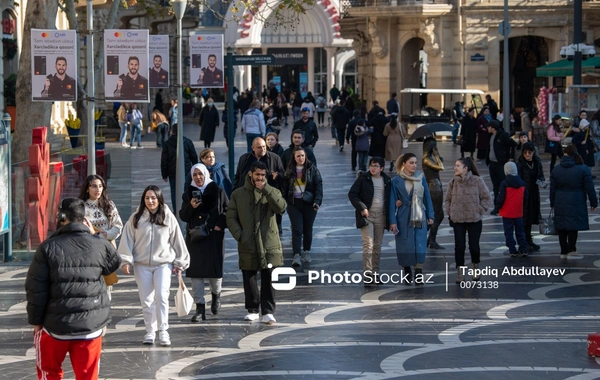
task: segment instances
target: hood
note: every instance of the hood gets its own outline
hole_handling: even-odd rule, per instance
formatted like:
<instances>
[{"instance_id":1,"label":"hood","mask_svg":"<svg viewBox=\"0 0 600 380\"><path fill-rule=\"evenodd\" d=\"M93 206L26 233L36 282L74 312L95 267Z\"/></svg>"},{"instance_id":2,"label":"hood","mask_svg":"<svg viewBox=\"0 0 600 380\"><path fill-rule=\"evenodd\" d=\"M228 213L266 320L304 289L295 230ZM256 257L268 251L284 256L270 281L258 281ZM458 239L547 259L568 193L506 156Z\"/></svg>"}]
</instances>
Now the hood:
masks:
<instances>
[{"instance_id":1,"label":"hood","mask_svg":"<svg viewBox=\"0 0 600 380\"><path fill-rule=\"evenodd\" d=\"M570 168L576 165L575 158L571 156L566 156L566 155L562 157L560 161L560 166L566 168Z\"/></svg>"},{"instance_id":2,"label":"hood","mask_svg":"<svg viewBox=\"0 0 600 380\"><path fill-rule=\"evenodd\" d=\"M516 188L525 187L526 185L525 183L519 176L515 175L508 175L505 177L505 181L507 185L507 187Z\"/></svg>"}]
</instances>

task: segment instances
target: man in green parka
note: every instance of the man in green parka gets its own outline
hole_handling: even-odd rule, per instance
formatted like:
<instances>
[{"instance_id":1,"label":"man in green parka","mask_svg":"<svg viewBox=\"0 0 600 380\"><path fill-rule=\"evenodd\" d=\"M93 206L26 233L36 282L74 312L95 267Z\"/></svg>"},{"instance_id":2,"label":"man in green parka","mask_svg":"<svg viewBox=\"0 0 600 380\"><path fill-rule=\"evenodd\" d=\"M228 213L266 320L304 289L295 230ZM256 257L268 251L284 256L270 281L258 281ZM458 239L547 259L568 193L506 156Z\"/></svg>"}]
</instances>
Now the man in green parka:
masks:
<instances>
[{"instance_id":1,"label":"man in green parka","mask_svg":"<svg viewBox=\"0 0 600 380\"><path fill-rule=\"evenodd\" d=\"M273 315L275 311L275 292L271 285L271 275L272 269L283 265L283 253L275 216L284 212L287 205L279 190L269 185L266 180L267 168L263 162L259 161L253 163L243 186L233 191L228 207L226 220L228 228L238 244L239 266L242 271L245 300L245 306L249 313L244 317L244 321L253 321L259 318L259 305L262 313L262 323L271 324L276 322ZM257 278L257 271L261 271L261 288L259 293Z\"/></svg>"}]
</instances>

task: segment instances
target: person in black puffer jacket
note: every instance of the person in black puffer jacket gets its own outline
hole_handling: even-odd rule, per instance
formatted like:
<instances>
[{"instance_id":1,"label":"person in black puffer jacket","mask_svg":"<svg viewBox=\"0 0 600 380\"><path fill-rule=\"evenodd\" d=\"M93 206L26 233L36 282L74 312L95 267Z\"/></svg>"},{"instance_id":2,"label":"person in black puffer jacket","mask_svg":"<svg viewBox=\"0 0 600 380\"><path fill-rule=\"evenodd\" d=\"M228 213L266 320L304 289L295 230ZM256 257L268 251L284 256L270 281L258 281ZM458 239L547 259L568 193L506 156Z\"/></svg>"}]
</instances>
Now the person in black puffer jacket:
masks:
<instances>
[{"instance_id":1,"label":"person in black puffer jacket","mask_svg":"<svg viewBox=\"0 0 600 380\"><path fill-rule=\"evenodd\" d=\"M599 206L590 170L587 166L583 165L583 160L577 153L577 147L572 144L565 148L564 153L559 165L554 168L551 174L550 185L550 205L554 210L554 224L558 233L561 250L560 254L569 257L575 257L578 231L589 230L588 212L586 203L588 198L592 212Z\"/></svg>"},{"instance_id":2,"label":"person in black puffer jacket","mask_svg":"<svg viewBox=\"0 0 600 380\"><path fill-rule=\"evenodd\" d=\"M82 200L75 198L65 198L61 204L60 213L66 223L39 246L30 265L25 283L27 306L28 323L34 326L34 338L39 358L44 356L45 360L37 363L38 372L50 377L58 378L63 374L54 369L61 369L65 354L69 351L76 378L97 378L102 342L103 330L110 321L110 302L103 276L111 274L119 268L121 260L116 250L110 242L102 237L92 235L93 228L85 218L85 206ZM51 355L55 351L64 352L62 358L58 355ZM73 340L78 340L77 345L72 345Z\"/></svg>"},{"instance_id":3,"label":"person in black puffer jacket","mask_svg":"<svg viewBox=\"0 0 600 380\"><path fill-rule=\"evenodd\" d=\"M517 160L518 175L525 183L529 197L525 198L524 205L524 213L523 220L527 244L535 251L539 251L541 247L533 242L531 231L533 225L539 224L541 217L540 187L545 189L546 185L541 159L535 153L535 145L531 142L526 142L522 148L522 155Z\"/></svg>"},{"instance_id":4,"label":"person in black puffer jacket","mask_svg":"<svg viewBox=\"0 0 600 380\"><path fill-rule=\"evenodd\" d=\"M282 195L284 196L288 204L287 210L290 220L292 232L293 266L301 266L301 260L306 263L310 263L311 259L310 252L312 243L313 227L317 212L321 205L323 197L323 183L321 175L317 167L312 164L306 155L305 149L301 147L295 147L292 155L293 159L289 163L286 169ZM302 259L300 254L302 244L304 249L302 255Z\"/></svg>"}]
</instances>

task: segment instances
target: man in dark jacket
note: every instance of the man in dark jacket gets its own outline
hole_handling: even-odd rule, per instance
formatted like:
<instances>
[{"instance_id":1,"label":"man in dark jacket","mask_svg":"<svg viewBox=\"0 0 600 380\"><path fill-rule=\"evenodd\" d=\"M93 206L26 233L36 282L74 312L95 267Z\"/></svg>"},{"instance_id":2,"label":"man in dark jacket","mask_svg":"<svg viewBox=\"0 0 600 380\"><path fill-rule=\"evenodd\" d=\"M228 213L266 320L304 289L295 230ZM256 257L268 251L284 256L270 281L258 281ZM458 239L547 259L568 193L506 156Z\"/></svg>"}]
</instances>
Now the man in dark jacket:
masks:
<instances>
[{"instance_id":1,"label":"man in dark jacket","mask_svg":"<svg viewBox=\"0 0 600 380\"><path fill-rule=\"evenodd\" d=\"M351 157L351 163L352 171L356 171L357 161L357 155L358 153L356 149L356 145L357 137L354 131L357 125L359 120L363 120L360 116L360 111L356 109L353 113L353 119L349 122L346 134L346 143L351 144L352 148Z\"/></svg>"},{"instance_id":2,"label":"man in dark jacket","mask_svg":"<svg viewBox=\"0 0 600 380\"><path fill-rule=\"evenodd\" d=\"M63 376L62 364L68 352L76 378L97 379L101 354L103 330L110 321L110 302L103 276L111 274L119 268L121 261L117 251L109 241L102 237L92 235L93 227L85 218L85 205L82 200L75 198L65 198L61 205L59 217L65 224L48 239L39 246L30 265L25 283L27 306L28 323L34 326L34 338L37 355L37 367L38 379L57 379Z\"/></svg>"},{"instance_id":3,"label":"man in dark jacket","mask_svg":"<svg viewBox=\"0 0 600 380\"><path fill-rule=\"evenodd\" d=\"M375 118L375 117L379 115L382 110L377 100L374 100L372 103L373 107L372 108L368 113L367 118L367 120L370 124ZM385 115L385 111L383 111L384 116Z\"/></svg>"},{"instance_id":4,"label":"man in dark jacket","mask_svg":"<svg viewBox=\"0 0 600 380\"><path fill-rule=\"evenodd\" d=\"M161 156L161 171L162 177L165 182L169 181L171 194L171 198L174 212L179 212L176 209L176 197L183 194L176 194L176 182L177 160L177 135L178 125L174 124L172 127L171 135L168 140L164 143ZM183 136L184 159L185 165L185 175L184 192L191 182L191 177L190 173L192 166L198 163L198 157L195 150L193 142L188 138Z\"/></svg>"},{"instance_id":5,"label":"man in dark jacket","mask_svg":"<svg viewBox=\"0 0 600 380\"><path fill-rule=\"evenodd\" d=\"M391 97L387 102L386 106L388 115L389 114L395 114L397 118L400 112L400 108L399 103L396 98L397 95L396 92L391 93Z\"/></svg>"},{"instance_id":6,"label":"man in dark jacket","mask_svg":"<svg viewBox=\"0 0 600 380\"><path fill-rule=\"evenodd\" d=\"M303 131L305 136L305 140L302 147L309 147L313 150L319 138L318 130L317 126L314 121L309 118L310 112L310 108L303 108L301 113L302 118L295 123L294 124L293 130L299 129Z\"/></svg>"},{"instance_id":7,"label":"man in dark jacket","mask_svg":"<svg viewBox=\"0 0 600 380\"><path fill-rule=\"evenodd\" d=\"M272 324L276 322L274 317L275 309L275 292L271 284L271 273L274 268L283 266L283 251L277 228L275 215L283 213L287 207L287 203L278 190L269 185L266 179L268 175L267 167L263 162L255 161L251 166L249 171L244 177L244 185L233 191L226 214L227 226L238 244L239 266L242 271L245 300L245 307L248 313L243 320L253 321L259 318L259 306L263 316L262 322L266 324ZM257 278L257 271L261 271L261 288L259 293Z\"/></svg>"},{"instance_id":8,"label":"man in dark jacket","mask_svg":"<svg viewBox=\"0 0 600 380\"><path fill-rule=\"evenodd\" d=\"M284 168L281 159L277 154L267 151L265 140L261 137L257 137L253 140L252 147L252 152L244 154L239 158L238 164L234 178L234 182L233 186L234 190L243 186L253 163L259 161L264 163L267 168L267 179L269 184L277 189L281 189L282 181L284 173Z\"/></svg>"},{"instance_id":9,"label":"man in dark jacket","mask_svg":"<svg viewBox=\"0 0 600 380\"><path fill-rule=\"evenodd\" d=\"M517 145L515 141L511 139L508 133L503 130L499 122L495 120L493 120L486 124L487 129L490 134L490 148L487 154L486 163L489 168L490 176L493 186L494 199L497 198L500 187L500 185L505 178L504 169L504 164L508 162L513 156L514 149ZM490 214L497 215L499 210L495 207Z\"/></svg>"},{"instance_id":10,"label":"man in dark jacket","mask_svg":"<svg viewBox=\"0 0 600 380\"><path fill-rule=\"evenodd\" d=\"M299 129L292 132L292 142L282 155L281 158L284 169L284 171L287 170L289 163L292 161L293 151L295 147L302 146L305 140L303 131ZM316 168L317 165L316 158L313 151L309 148L305 148L305 152L308 159Z\"/></svg>"},{"instance_id":11,"label":"man in dark jacket","mask_svg":"<svg viewBox=\"0 0 600 380\"><path fill-rule=\"evenodd\" d=\"M372 157L369 161L369 171L360 174L352 186L347 196L355 208L356 220L356 226L361 229L363 242L363 268L365 272L365 286L371 285L375 285L377 281L373 281L374 275L379 272L380 256L384 231L389 224L387 212L389 198L391 187L391 180L389 176L384 173L385 162L382 157ZM366 276L367 272L373 276Z\"/></svg>"},{"instance_id":12,"label":"man in dark jacket","mask_svg":"<svg viewBox=\"0 0 600 380\"><path fill-rule=\"evenodd\" d=\"M345 100L341 100L339 106L336 111L332 116L332 121L337 131L338 143L339 147L339 151L342 152L344 147L344 142L346 133L346 129L351 118L351 116L348 110L345 106Z\"/></svg>"}]
</instances>

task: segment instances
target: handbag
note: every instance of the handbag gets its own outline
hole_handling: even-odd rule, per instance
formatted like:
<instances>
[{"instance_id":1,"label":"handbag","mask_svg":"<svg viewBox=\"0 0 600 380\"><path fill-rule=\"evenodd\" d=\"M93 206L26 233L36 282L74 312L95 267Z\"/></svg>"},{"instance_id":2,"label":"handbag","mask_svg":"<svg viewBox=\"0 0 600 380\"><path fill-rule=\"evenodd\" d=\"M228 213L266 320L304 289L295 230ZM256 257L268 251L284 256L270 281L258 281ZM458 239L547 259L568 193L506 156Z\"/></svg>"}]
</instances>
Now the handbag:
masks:
<instances>
[{"instance_id":1,"label":"handbag","mask_svg":"<svg viewBox=\"0 0 600 380\"><path fill-rule=\"evenodd\" d=\"M186 286L182 278L181 274L179 274L179 284L177 292L175 298L175 305L178 317L183 317L188 315L191 310L194 303L194 300Z\"/></svg>"},{"instance_id":2,"label":"handbag","mask_svg":"<svg viewBox=\"0 0 600 380\"><path fill-rule=\"evenodd\" d=\"M559 143L554 141L548 140L546 140L545 145L545 152L548 153L553 154L557 154L558 152L558 145Z\"/></svg>"},{"instance_id":3,"label":"handbag","mask_svg":"<svg viewBox=\"0 0 600 380\"><path fill-rule=\"evenodd\" d=\"M209 236L209 231L207 227L206 222L205 224L189 229L189 234L191 242L198 242L202 240L203 240Z\"/></svg>"},{"instance_id":4,"label":"handbag","mask_svg":"<svg viewBox=\"0 0 600 380\"><path fill-rule=\"evenodd\" d=\"M400 129L402 141L402 148L405 149L409 147L409 144L407 138L406 140L402 129L403 128L401 124L400 126Z\"/></svg>"},{"instance_id":5,"label":"handbag","mask_svg":"<svg viewBox=\"0 0 600 380\"><path fill-rule=\"evenodd\" d=\"M554 225L553 217L554 213L553 208L550 212L549 216L546 218L542 218L542 220L540 224L539 225L539 233L543 235L558 235L558 233L555 228Z\"/></svg>"},{"instance_id":6,"label":"handbag","mask_svg":"<svg viewBox=\"0 0 600 380\"><path fill-rule=\"evenodd\" d=\"M302 200L305 202L309 203L313 203L314 199L314 196L312 192L308 190L305 190L302 194Z\"/></svg>"},{"instance_id":7,"label":"handbag","mask_svg":"<svg viewBox=\"0 0 600 380\"><path fill-rule=\"evenodd\" d=\"M103 276L106 286L111 286L117 283L118 283L118 277L115 271L112 273L106 276Z\"/></svg>"}]
</instances>

